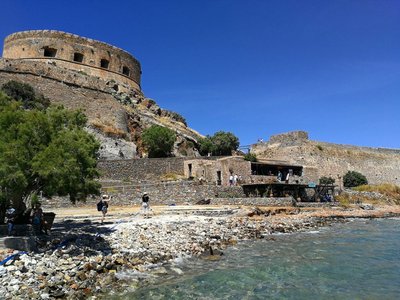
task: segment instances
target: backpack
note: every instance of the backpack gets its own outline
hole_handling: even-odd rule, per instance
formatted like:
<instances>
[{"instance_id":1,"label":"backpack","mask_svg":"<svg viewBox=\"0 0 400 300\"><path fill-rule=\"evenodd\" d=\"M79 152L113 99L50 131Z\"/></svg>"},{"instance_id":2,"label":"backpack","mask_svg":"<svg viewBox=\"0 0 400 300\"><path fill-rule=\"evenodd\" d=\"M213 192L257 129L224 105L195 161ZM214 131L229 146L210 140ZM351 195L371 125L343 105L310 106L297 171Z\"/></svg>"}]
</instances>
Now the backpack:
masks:
<instances>
[{"instance_id":1,"label":"backpack","mask_svg":"<svg viewBox=\"0 0 400 300\"><path fill-rule=\"evenodd\" d=\"M102 201L99 201L97 204L97 209L98 211L102 211L103 204Z\"/></svg>"}]
</instances>

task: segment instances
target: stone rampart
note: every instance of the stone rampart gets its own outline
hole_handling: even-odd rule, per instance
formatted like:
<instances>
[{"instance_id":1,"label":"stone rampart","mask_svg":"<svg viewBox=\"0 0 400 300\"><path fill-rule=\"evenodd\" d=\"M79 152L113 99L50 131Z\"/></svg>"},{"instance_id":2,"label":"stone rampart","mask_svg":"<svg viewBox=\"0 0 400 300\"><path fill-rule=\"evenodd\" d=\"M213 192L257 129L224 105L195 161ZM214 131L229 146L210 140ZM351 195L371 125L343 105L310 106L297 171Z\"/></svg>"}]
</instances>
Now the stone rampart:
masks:
<instances>
[{"instance_id":1,"label":"stone rampart","mask_svg":"<svg viewBox=\"0 0 400 300\"><path fill-rule=\"evenodd\" d=\"M314 141L302 138L297 139L293 139L293 134L289 134L288 138L290 142L286 142L283 135L279 135L280 139L274 139L265 143L258 143L252 147L252 152L261 158L289 160L291 163L305 166L305 176L309 177L313 180L317 180L323 176L328 176L334 178L339 186L342 184L343 175L349 171L356 171L365 175L371 184L391 183L400 185L400 149L391 149L364 147L345 145ZM313 176L307 176L306 172L307 168L317 170Z\"/></svg>"},{"instance_id":2,"label":"stone rampart","mask_svg":"<svg viewBox=\"0 0 400 300\"><path fill-rule=\"evenodd\" d=\"M143 192L147 192L150 197L150 205L192 205L200 200L207 199L211 199L211 205L258 205L281 206L288 206L292 205L292 198L275 198L245 197L243 190L240 186L230 187L211 185L202 185L195 182L185 181L173 182L116 186L103 188L102 192L112 196L111 205L125 206L130 205L140 205ZM55 197L51 199L43 199L42 203L44 208L48 210L52 208L68 207L72 204L66 199L62 199ZM94 210L99 198L90 198L85 202L78 202L75 206L93 206Z\"/></svg>"},{"instance_id":3,"label":"stone rampart","mask_svg":"<svg viewBox=\"0 0 400 300\"><path fill-rule=\"evenodd\" d=\"M13 59L36 60L43 59L50 60L57 63L66 65L68 62L68 68L78 71L90 72L90 75L100 77L109 80L115 80L117 74L120 78L125 77L131 81L135 82L136 86L140 88L141 67L139 62L131 55L126 51L102 42L72 34L59 31L47 30L36 30L30 31L18 32L10 35L4 40L3 58Z\"/></svg>"},{"instance_id":4,"label":"stone rampart","mask_svg":"<svg viewBox=\"0 0 400 300\"><path fill-rule=\"evenodd\" d=\"M102 178L109 180L108 179L131 182L143 182L158 181L162 180L162 176L168 174L175 174L183 176L184 172L183 168L185 157L173 157L171 158L147 158L127 160L103 160L98 162L98 167Z\"/></svg>"}]
</instances>

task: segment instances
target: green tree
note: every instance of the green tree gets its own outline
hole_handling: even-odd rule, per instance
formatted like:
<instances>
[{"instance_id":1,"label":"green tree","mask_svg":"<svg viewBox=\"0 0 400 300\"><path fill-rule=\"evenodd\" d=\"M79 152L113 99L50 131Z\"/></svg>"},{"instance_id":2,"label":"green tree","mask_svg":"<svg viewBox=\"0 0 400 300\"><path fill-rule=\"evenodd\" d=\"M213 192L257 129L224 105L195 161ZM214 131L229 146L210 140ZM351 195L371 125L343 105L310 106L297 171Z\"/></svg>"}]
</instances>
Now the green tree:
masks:
<instances>
[{"instance_id":1,"label":"green tree","mask_svg":"<svg viewBox=\"0 0 400 300\"><path fill-rule=\"evenodd\" d=\"M99 144L92 135L83 130L87 119L81 111L68 111L61 107L51 107L45 111L36 109L26 110L22 102L12 100L0 92L0 199L11 201L16 208L21 207L22 203L36 193L42 191L45 196L57 195L70 197L71 201L85 199L88 194L100 194L100 184L94 180L98 175L96 168Z\"/></svg>"},{"instance_id":2,"label":"green tree","mask_svg":"<svg viewBox=\"0 0 400 300\"><path fill-rule=\"evenodd\" d=\"M0 89L12 99L22 102L25 109L32 109L34 108L43 110L49 107L50 103L49 99L45 98L42 94L36 94L32 86L28 84L15 81L11 80L3 85Z\"/></svg>"},{"instance_id":3,"label":"green tree","mask_svg":"<svg viewBox=\"0 0 400 300\"><path fill-rule=\"evenodd\" d=\"M213 153L214 151L214 146L212 140L212 138L208 135L204 138L202 138L198 140L198 145L200 154L207 157L208 153Z\"/></svg>"},{"instance_id":4,"label":"green tree","mask_svg":"<svg viewBox=\"0 0 400 300\"><path fill-rule=\"evenodd\" d=\"M237 149L239 145L239 139L233 134L229 132L219 131L212 136L207 135L205 138L199 140L199 150L201 155L206 155L211 152L213 155L221 156L226 155L231 155L232 151Z\"/></svg>"},{"instance_id":5,"label":"green tree","mask_svg":"<svg viewBox=\"0 0 400 300\"><path fill-rule=\"evenodd\" d=\"M326 177L324 176L319 179L320 184L325 185L331 185L335 183L335 179L331 177Z\"/></svg>"},{"instance_id":6,"label":"green tree","mask_svg":"<svg viewBox=\"0 0 400 300\"><path fill-rule=\"evenodd\" d=\"M354 187L368 184L368 181L366 177L362 174L358 172L354 171L349 171L344 175L343 180L344 187Z\"/></svg>"},{"instance_id":7,"label":"green tree","mask_svg":"<svg viewBox=\"0 0 400 300\"><path fill-rule=\"evenodd\" d=\"M153 158L162 157L166 157L170 156L173 149L173 146L176 139L176 135L171 129L157 125L153 125L143 131L142 138L143 144L148 152L149 157Z\"/></svg>"}]
</instances>

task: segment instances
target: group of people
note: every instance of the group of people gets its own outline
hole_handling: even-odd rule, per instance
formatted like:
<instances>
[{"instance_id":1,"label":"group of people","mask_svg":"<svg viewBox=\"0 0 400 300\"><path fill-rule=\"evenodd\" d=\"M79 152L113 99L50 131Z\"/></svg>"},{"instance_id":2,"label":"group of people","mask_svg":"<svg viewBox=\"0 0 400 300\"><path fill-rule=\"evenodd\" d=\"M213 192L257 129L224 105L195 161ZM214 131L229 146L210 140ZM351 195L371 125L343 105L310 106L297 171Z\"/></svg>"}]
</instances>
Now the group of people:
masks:
<instances>
[{"instance_id":1,"label":"group of people","mask_svg":"<svg viewBox=\"0 0 400 300\"><path fill-rule=\"evenodd\" d=\"M97 210L101 212L102 214L101 224L103 224L107 213L108 212L109 202L111 200L111 196L106 195L102 195L102 196L100 200L97 204ZM147 192L142 193L142 212L146 218L147 216L148 218L148 213L151 211L149 203L150 198Z\"/></svg>"},{"instance_id":2,"label":"group of people","mask_svg":"<svg viewBox=\"0 0 400 300\"><path fill-rule=\"evenodd\" d=\"M231 186L235 186L239 183L241 182L241 176L236 174L231 173L231 175L229 177L229 185Z\"/></svg>"},{"instance_id":3,"label":"group of people","mask_svg":"<svg viewBox=\"0 0 400 300\"><path fill-rule=\"evenodd\" d=\"M40 202L34 203L32 209L25 210L21 215L28 215L29 219L29 223L33 224L33 228L36 233L43 233L48 234L48 228L47 223L43 216L43 211ZM14 226L17 221L18 216L17 211L12 205L8 205L10 206L6 210L7 233L10 237L13 234Z\"/></svg>"},{"instance_id":4,"label":"group of people","mask_svg":"<svg viewBox=\"0 0 400 300\"><path fill-rule=\"evenodd\" d=\"M283 178L282 179L283 175L281 171L278 171L277 179L280 183L281 182ZM286 173L285 180L284 180L287 185L289 183L290 173L288 173L290 172Z\"/></svg>"}]
</instances>

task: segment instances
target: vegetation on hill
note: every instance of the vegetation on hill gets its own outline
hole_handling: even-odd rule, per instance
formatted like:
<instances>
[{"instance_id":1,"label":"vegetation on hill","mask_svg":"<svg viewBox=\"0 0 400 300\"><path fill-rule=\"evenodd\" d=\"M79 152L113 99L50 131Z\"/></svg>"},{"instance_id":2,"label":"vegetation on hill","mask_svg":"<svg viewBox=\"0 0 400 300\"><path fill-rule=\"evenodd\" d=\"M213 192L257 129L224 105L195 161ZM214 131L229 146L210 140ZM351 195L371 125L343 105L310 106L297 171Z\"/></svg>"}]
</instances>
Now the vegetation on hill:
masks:
<instances>
[{"instance_id":1,"label":"vegetation on hill","mask_svg":"<svg viewBox=\"0 0 400 300\"><path fill-rule=\"evenodd\" d=\"M246 160L252 162L257 162L257 158L256 154L251 153L247 153L246 155L245 153L244 160Z\"/></svg>"},{"instance_id":2,"label":"vegetation on hill","mask_svg":"<svg viewBox=\"0 0 400 300\"><path fill-rule=\"evenodd\" d=\"M218 131L212 136L207 135L206 137L201 139L198 141L199 147L199 151L201 155L207 155L209 152L213 155L218 156L231 155L232 151L236 150L239 146L239 140L233 133L221 131Z\"/></svg>"},{"instance_id":3,"label":"vegetation on hill","mask_svg":"<svg viewBox=\"0 0 400 300\"><path fill-rule=\"evenodd\" d=\"M354 171L349 171L344 175L343 180L344 187L355 187L368 184L368 181L366 177L362 174L358 172Z\"/></svg>"},{"instance_id":4,"label":"vegetation on hill","mask_svg":"<svg viewBox=\"0 0 400 300\"><path fill-rule=\"evenodd\" d=\"M21 208L24 201L41 192L46 196L58 195L63 196L69 195L71 201L85 199L88 194L99 194L100 184L94 180L98 175L96 168L96 160L99 144L94 137L83 129L87 120L85 115L79 111L69 111L61 107L37 108L35 97L28 101L24 97L19 101L15 101L0 91L0 202L3 208L6 203L12 202L16 208Z\"/></svg>"},{"instance_id":5,"label":"vegetation on hill","mask_svg":"<svg viewBox=\"0 0 400 300\"><path fill-rule=\"evenodd\" d=\"M400 204L400 187L396 185L387 183L386 184L374 185L362 185L354 188L354 190L361 192L376 192L386 196L391 199L398 204Z\"/></svg>"},{"instance_id":6,"label":"vegetation on hill","mask_svg":"<svg viewBox=\"0 0 400 300\"><path fill-rule=\"evenodd\" d=\"M157 125L153 125L143 131L142 138L143 144L145 148L148 152L148 156L151 158L167 157L171 155L176 137L175 133L171 129Z\"/></svg>"},{"instance_id":7,"label":"vegetation on hill","mask_svg":"<svg viewBox=\"0 0 400 300\"><path fill-rule=\"evenodd\" d=\"M345 207L349 207L350 205L366 203L377 205L381 204L400 205L400 187L396 185L387 183L386 184L372 185L363 185L353 188L351 192L345 192L335 198Z\"/></svg>"},{"instance_id":8,"label":"vegetation on hill","mask_svg":"<svg viewBox=\"0 0 400 300\"><path fill-rule=\"evenodd\" d=\"M323 185L331 185L335 183L335 179L331 177L326 177L324 176L319 179L319 183Z\"/></svg>"},{"instance_id":9,"label":"vegetation on hill","mask_svg":"<svg viewBox=\"0 0 400 300\"><path fill-rule=\"evenodd\" d=\"M22 102L24 108L27 109L34 109L34 108L42 110L48 108L51 102L41 94L35 93L33 87L28 84L15 81L11 80L3 85L1 88L2 91L12 99Z\"/></svg>"},{"instance_id":10,"label":"vegetation on hill","mask_svg":"<svg viewBox=\"0 0 400 300\"><path fill-rule=\"evenodd\" d=\"M166 116L178 122L180 122L186 126L187 126L187 124L186 120L183 116L176 112L168 110L163 109L161 112L161 116Z\"/></svg>"}]
</instances>

